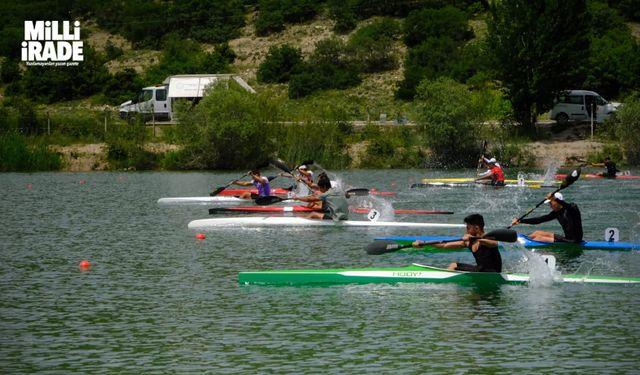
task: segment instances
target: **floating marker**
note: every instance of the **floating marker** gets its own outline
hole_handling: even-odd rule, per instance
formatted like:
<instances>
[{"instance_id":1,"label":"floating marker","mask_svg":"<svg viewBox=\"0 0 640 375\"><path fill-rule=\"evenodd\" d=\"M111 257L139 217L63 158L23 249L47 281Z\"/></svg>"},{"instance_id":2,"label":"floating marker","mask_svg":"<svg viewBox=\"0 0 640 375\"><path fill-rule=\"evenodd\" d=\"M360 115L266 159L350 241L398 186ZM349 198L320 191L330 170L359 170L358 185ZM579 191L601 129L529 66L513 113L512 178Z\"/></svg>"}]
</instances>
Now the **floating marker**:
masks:
<instances>
[{"instance_id":1,"label":"floating marker","mask_svg":"<svg viewBox=\"0 0 640 375\"><path fill-rule=\"evenodd\" d=\"M200 240L204 240L206 237L204 233L198 233L195 235L196 239Z\"/></svg>"},{"instance_id":2,"label":"floating marker","mask_svg":"<svg viewBox=\"0 0 640 375\"><path fill-rule=\"evenodd\" d=\"M81 271L83 271L88 270L91 266L91 264L89 260L81 260L79 264L79 267Z\"/></svg>"}]
</instances>

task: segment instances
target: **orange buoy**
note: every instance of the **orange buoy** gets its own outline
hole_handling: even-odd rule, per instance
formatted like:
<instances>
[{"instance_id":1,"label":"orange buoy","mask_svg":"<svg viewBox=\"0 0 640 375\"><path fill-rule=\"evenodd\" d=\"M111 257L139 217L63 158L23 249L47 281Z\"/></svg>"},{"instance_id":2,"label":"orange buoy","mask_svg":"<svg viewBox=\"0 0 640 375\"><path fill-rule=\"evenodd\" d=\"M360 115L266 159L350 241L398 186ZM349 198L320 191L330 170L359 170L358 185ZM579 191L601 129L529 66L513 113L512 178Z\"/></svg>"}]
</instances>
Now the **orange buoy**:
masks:
<instances>
[{"instance_id":1,"label":"orange buoy","mask_svg":"<svg viewBox=\"0 0 640 375\"><path fill-rule=\"evenodd\" d=\"M205 234L201 233L198 233L195 235L196 239L200 240L204 240L206 238Z\"/></svg>"}]
</instances>

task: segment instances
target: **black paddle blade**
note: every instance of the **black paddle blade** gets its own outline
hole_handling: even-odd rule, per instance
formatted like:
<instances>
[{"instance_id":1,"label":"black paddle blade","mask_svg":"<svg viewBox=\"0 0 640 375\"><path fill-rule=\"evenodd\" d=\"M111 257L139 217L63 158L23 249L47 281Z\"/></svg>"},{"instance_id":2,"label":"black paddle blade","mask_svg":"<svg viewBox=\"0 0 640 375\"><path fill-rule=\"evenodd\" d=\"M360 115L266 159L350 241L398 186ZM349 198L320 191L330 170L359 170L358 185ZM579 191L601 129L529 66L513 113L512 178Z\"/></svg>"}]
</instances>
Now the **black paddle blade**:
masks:
<instances>
[{"instance_id":1,"label":"black paddle blade","mask_svg":"<svg viewBox=\"0 0 640 375\"><path fill-rule=\"evenodd\" d=\"M345 192L346 197L348 198L352 196L368 196L369 194L369 189L363 188L353 188L355 189L350 189Z\"/></svg>"},{"instance_id":2,"label":"black paddle blade","mask_svg":"<svg viewBox=\"0 0 640 375\"><path fill-rule=\"evenodd\" d=\"M262 197L259 197L255 199L255 204L258 205L268 205L280 202L284 200L285 199L275 196L266 196Z\"/></svg>"},{"instance_id":3,"label":"black paddle blade","mask_svg":"<svg viewBox=\"0 0 640 375\"><path fill-rule=\"evenodd\" d=\"M218 188L214 191L210 193L210 196L215 196L217 195L226 189L227 186L223 186Z\"/></svg>"},{"instance_id":4,"label":"black paddle blade","mask_svg":"<svg viewBox=\"0 0 640 375\"><path fill-rule=\"evenodd\" d=\"M507 229L496 229L485 234L482 238L489 239L504 242L516 242L518 237L517 236L517 232L513 230Z\"/></svg>"},{"instance_id":5,"label":"black paddle blade","mask_svg":"<svg viewBox=\"0 0 640 375\"><path fill-rule=\"evenodd\" d=\"M390 252L393 252L402 249L407 248L413 246L411 244L407 245L401 245L395 242L391 241L376 241L366 246L365 250L366 250L367 254L374 255L378 255Z\"/></svg>"},{"instance_id":6,"label":"black paddle blade","mask_svg":"<svg viewBox=\"0 0 640 375\"><path fill-rule=\"evenodd\" d=\"M292 174L292 172L290 168L280 159L276 158L271 161L271 165L272 164L279 169L287 173Z\"/></svg>"},{"instance_id":7,"label":"black paddle blade","mask_svg":"<svg viewBox=\"0 0 640 375\"><path fill-rule=\"evenodd\" d=\"M577 169L573 171L565 177L561 184L560 189L563 189L569 186L579 179L579 177L581 173L581 167L578 167Z\"/></svg>"}]
</instances>

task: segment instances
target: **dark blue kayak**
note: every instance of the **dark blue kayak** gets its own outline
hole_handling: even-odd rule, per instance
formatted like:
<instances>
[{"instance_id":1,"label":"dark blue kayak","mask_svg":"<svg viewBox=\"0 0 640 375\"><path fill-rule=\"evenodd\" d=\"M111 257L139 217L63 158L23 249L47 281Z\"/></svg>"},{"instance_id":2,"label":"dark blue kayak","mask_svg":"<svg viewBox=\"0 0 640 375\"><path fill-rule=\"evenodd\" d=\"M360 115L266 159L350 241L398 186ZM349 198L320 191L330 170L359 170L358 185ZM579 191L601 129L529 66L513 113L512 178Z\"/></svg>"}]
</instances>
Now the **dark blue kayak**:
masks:
<instances>
[{"instance_id":1,"label":"dark blue kayak","mask_svg":"<svg viewBox=\"0 0 640 375\"><path fill-rule=\"evenodd\" d=\"M518 242L527 248L571 249L596 250L624 251L635 250L640 250L640 243L622 242L592 241L587 241L580 243L549 243L536 241L529 239L526 235L518 234ZM381 240L394 241L400 244L408 244L417 240L426 241L436 241L453 240L461 237L451 236L442 236L438 237L426 236L408 236L406 237L384 237L376 238L376 240Z\"/></svg>"}]
</instances>

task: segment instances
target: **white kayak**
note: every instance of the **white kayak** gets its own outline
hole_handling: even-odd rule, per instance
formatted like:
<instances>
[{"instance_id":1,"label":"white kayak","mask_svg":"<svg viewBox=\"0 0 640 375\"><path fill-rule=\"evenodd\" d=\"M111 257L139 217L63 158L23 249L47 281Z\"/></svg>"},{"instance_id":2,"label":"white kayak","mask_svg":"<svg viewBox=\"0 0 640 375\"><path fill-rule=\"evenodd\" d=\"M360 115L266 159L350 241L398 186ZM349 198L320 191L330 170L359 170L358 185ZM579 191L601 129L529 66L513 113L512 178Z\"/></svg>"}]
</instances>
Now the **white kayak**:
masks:
<instances>
[{"instance_id":1,"label":"white kayak","mask_svg":"<svg viewBox=\"0 0 640 375\"><path fill-rule=\"evenodd\" d=\"M296 217L269 217L250 216L246 217L216 218L194 220L188 224L188 228L195 229L213 228L223 226L315 226L358 227L411 227L434 228L465 228L464 224L433 223L417 222L405 222L367 221L345 220L339 221L315 219L311 219Z\"/></svg>"},{"instance_id":2,"label":"white kayak","mask_svg":"<svg viewBox=\"0 0 640 375\"><path fill-rule=\"evenodd\" d=\"M242 199L237 197L231 196L203 196L199 197L172 197L162 198L158 199L157 204L200 204L223 203L234 203L232 204L241 203L250 203L253 201L249 199Z\"/></svg>"}]
</instances>

